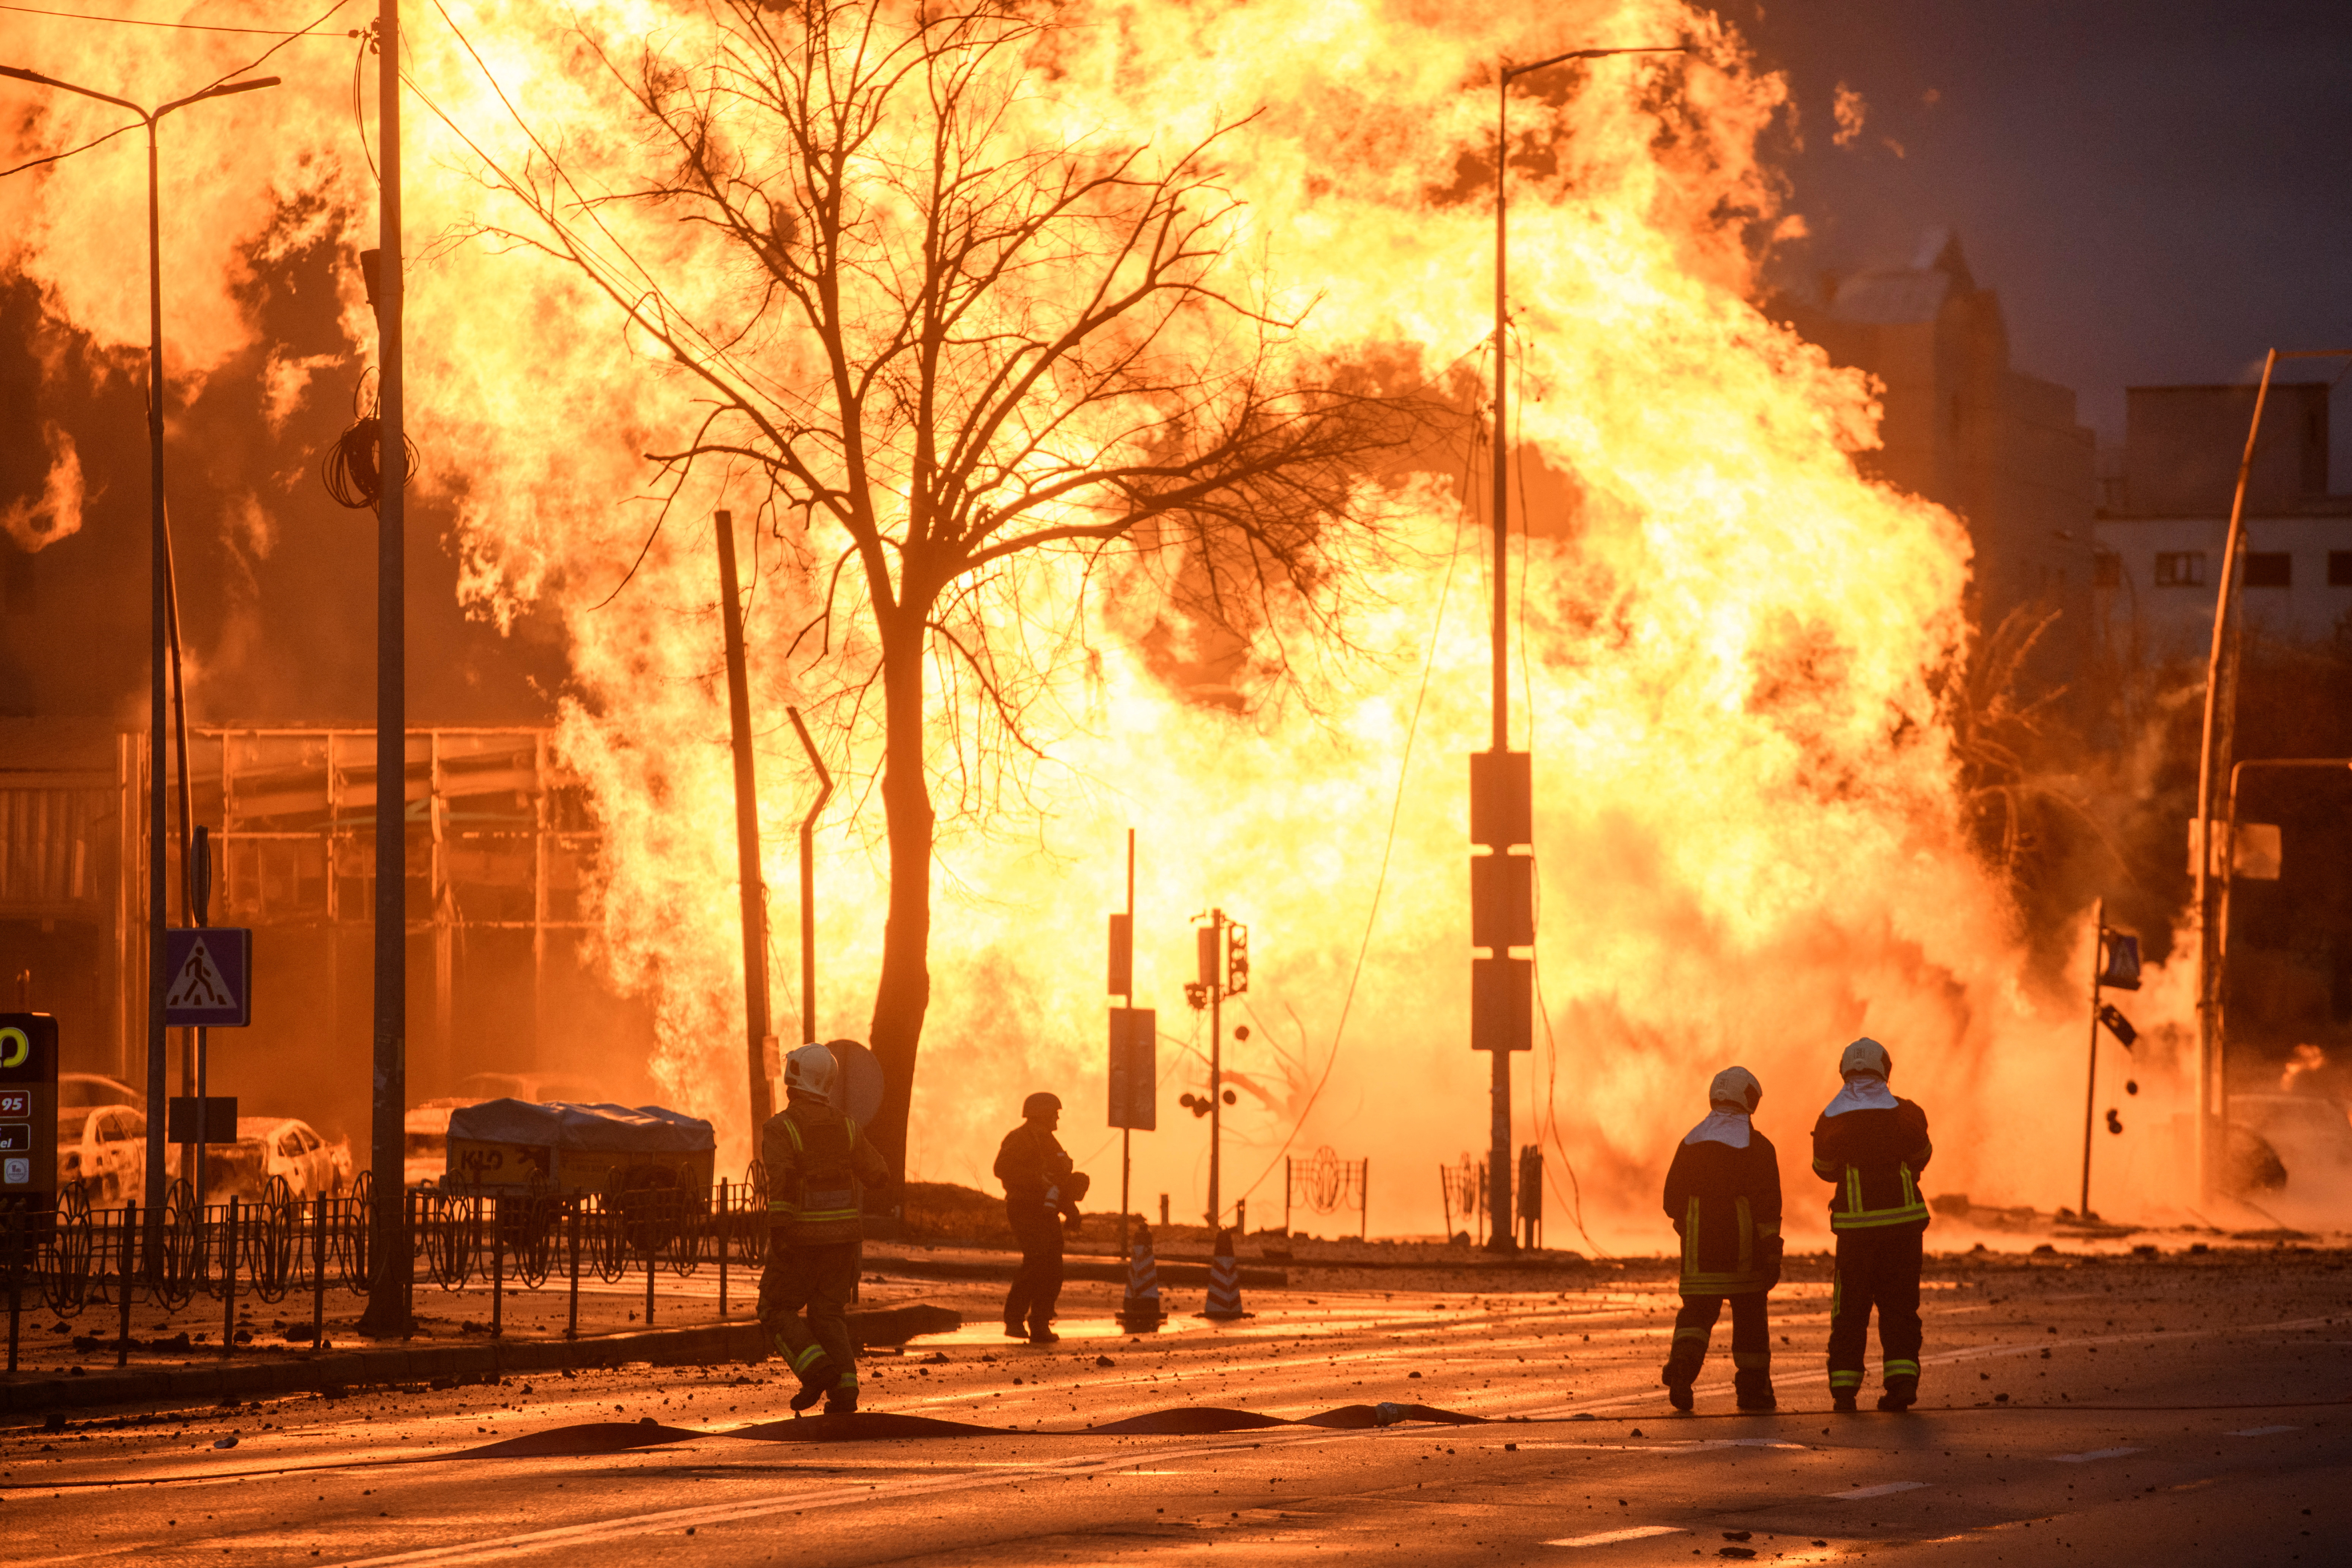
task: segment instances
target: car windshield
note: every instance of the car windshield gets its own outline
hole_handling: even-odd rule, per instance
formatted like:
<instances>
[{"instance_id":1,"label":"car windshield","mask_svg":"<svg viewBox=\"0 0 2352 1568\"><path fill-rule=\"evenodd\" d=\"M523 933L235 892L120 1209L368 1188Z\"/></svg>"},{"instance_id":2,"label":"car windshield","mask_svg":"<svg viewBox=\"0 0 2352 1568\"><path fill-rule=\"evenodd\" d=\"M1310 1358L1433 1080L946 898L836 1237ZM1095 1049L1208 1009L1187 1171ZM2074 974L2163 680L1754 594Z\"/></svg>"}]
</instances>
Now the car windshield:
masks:
<instances>
[{"instance_id":1,"label":"car windshield","mask_svg":"<svg viewBox=\"0 0 2352 1568\"><path fill-rule=\"evenodd\" d=\"M59 1109L86 1109L112 1104L136 1103L142 1097L127 1086L100 1076L81 1074L62 1074L58 1079L58 1089Z\"/></svg>"}]
</instances>

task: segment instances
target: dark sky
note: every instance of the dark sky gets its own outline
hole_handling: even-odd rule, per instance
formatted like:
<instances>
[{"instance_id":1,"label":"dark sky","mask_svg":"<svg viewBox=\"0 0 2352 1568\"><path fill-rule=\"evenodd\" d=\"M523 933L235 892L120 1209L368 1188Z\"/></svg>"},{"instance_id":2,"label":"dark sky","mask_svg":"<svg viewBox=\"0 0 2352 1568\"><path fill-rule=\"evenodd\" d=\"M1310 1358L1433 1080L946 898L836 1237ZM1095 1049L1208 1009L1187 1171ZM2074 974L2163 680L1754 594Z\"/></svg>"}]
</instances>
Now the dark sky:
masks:
<instances>
[{"instance_id":1,"label":"dark sky","mask_svg":"<svg viewBox=\"0 0 2352 1568\"><path fill-rule=\"evenodd\" d=\"M1814 237L1790 258L1801 269L1906 263L1925 230L1947 225L1959 235L1979 282L2000 291L2017 367L2075 388L2081 415L2105 444L2121 440L2125 386L2239 380L2269 347L2352 348L2352 0L1761 0L1725 5L1769 65L1790 72L1806 144L1786 163ZM2336 390L2333 489L2352 490L2352 380ZM1864 133L1849 148L1832 145L1832 98L1842 81L1868 102ZM2332 378L2347 361L2300 371L2304 378Z\"/></svg>"}]
</instances>

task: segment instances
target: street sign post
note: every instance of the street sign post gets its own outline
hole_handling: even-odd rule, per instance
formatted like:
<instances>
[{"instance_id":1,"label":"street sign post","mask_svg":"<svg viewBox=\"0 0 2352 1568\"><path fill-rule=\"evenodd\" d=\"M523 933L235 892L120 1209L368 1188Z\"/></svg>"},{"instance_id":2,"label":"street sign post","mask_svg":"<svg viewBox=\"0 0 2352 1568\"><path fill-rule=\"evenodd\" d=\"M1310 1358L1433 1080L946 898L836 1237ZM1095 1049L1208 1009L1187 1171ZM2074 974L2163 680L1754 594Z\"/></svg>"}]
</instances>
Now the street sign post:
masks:
<instances>
[{"instance_id":1,"label":"street sign post","mask_svg":"<svg viewBox=\"0 0 2352 1568\"><path fill-rule=\"evenodd\" d=\"M44 1013L0 1013L0 1209L47 1215L53 1209L57 1192L57 1167L58 1040L56 1018Z\"/></svg>"},{"instance_id":2,"label":"street sign post","mask_svg":"<svg viewBox=\"0 0 2352 1568\"><path fill-rule=\"evenodd\" d=\"M1108 1125L1122 1130L1156 1130L1156 1010L1121 1007L1109 1010Z\"/></svg>"},{"instance_id":3,"label":"street sign post","mask_svg":"<svg viewBox=\"0 0 2352 1568\"><path fill-rule=\"evenodd\" d=\"M176 1027L240 1027L250 1026L251 978L251 931L248 928L208 927L168 929L165 946L167 982L165 1006L167 1026Z\"/></svg>"},{"instance_id":4,"label":"street sign post","mask_svg":"<svg viewBox=\"0 0 2352 1568\"><path fill-rule=\"evenodd\" d=\"M185 1145L200 1142L209 1144L235 1144L238 1140L237 1124L240 1100L236 1096L173 1096L168 1102L166 1142Z\"/></svg>"}]
</instances>

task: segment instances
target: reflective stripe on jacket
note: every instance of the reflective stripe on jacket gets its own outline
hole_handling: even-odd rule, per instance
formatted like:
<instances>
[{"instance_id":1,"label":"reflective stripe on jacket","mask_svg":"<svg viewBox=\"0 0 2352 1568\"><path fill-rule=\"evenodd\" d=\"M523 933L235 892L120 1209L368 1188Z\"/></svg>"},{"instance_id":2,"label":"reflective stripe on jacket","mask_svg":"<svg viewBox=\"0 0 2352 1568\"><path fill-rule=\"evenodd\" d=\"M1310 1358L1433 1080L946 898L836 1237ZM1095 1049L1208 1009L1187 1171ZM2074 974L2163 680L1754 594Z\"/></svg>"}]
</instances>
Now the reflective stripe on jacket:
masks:
<instances>
[{"instance_id":1,"label":"reflective stripe on jacket","mask_svg":"<svg viewBox=\"0 0 2352 1568\"><path fill-rule=\"evenodd\" d=\"M1835 1187L1829 1213L1833 1232L1925 1229L1930 1215L1916 1179L1933 1155L1924 1111L1913 1101L1898 1099L1893 1108L1864 1108L1821 1117L1813 1131L1815 1173Z\"/></svg>"},{"instance_id":2,"label":"reflective stripe on jacket","mask_svg":"<svg viewBox=\"0 0 2352 1568\"><path fill-rule=\"evenodd\" d=\"M1729 1296L1768 1290L1778 1281L1780 1261L1781 1194L1776 1151L1762 1132L1751 1131L1748 1147L1737 1149L1713 1141L1679 1144L1666 1179L1664 1205L1683 1242L1679 1289L1685 1295Z\"/></svg>"},{"instance_id":3,"label":"reflective stripe on jacket","mask_svg":"<svg viewBox=\"0 0 2352 1568\"><path fill-rule=\"evenodd\" d=\"M763 1128L762 1152L770 1183L770 1215L774 1236L788 1245L814 1245L860 1239L864 1187L887 1185L889 1167L847 1116L809 1100L796 1097Z\"/></svg>"}]
</instances>

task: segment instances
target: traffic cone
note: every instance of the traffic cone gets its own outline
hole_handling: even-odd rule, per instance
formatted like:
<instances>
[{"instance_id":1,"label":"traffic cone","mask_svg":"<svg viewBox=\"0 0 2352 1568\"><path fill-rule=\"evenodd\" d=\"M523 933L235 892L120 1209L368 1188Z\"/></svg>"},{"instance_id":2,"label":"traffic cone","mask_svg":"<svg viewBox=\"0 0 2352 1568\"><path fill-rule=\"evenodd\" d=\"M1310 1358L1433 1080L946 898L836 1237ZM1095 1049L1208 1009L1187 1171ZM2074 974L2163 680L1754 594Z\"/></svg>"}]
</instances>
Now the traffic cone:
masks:
<instances>
[{"instance_id":1,"label":"traffic cone","mask_svg":"<svg viewBox=\"0 0 2352 1568\"><path fill-rule=\"evenodd\" d=\"M1129 1260L1129 1272L1119 1317L1122 1326L1132 1333L1155 1331L1164 1317L1159 1289L1151 1235L1147 1227L1139 1224Z\"/></svg>"},{"instance_id":2,"label":"traffic cone","mask_svg":"<svg viewBox=\"0 0 2352 1568\"><path fill-rule=\"evenodd\" d=\"M1234 1255L1231 1231L1220 1230L1216 1240L1205 1307L1202 1316L1216 1321L1232 1321L1252 1316L1243 1309L1240 1290L1238 1264Z\"/></svg>"}]
</instances>

